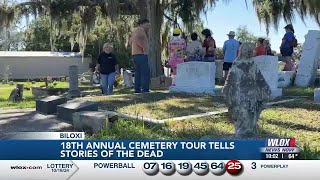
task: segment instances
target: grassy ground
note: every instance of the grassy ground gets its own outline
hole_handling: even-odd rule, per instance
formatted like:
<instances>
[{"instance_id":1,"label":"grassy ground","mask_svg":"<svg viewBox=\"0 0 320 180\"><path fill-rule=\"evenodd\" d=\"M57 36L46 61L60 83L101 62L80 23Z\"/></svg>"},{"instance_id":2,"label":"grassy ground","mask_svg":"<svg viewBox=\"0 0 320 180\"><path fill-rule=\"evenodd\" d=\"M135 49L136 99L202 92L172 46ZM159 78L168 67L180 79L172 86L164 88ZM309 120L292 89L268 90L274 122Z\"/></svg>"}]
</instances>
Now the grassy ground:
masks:
<instances>
[{"instance_id":1,"label":"grassy ground","mask_svg":"<svg viewBox=\"0 0 320 180\"><path fill-rule=\"evenodd\" d=\"M302 155L304 159L320 159L320 110L320 104L313 103L311 100L304 99L299 101L278 105L266 110L262 113L262 117L259 123L259 133L264 136L277 137L295 137L297 140L299 145L304 149L304 153ZM119 120L111 130L104 130L91 137L94 139L129 139L133 140L146 139L178 139L187 140L193 139L197 140L204 136L210 135L218 139L223 139L231 134L234 134L234 126L229 120L226 114L222 115L208 117L168 123L164 126L159 125L153 126L147 125L141 122L129 120Z\"/></svg>"},{"instance_id":2,"label":"grassy ground","mask_svg":"<svg viewBox=\"0 0 320 180\"><path fill-rule=\"evenodd\" d=\"M46 84L43 82L37 82L34 84L33 84L30 82L15 82L14 85L4 84L0 84L0 108L5 109L10 109L15 108L19 109L26 108L34 108L35 106L35 99L33 95L32 94L31 90L28 90L24 89L23 96L24 96L24 100L20 102L8 102L8 99L13 88L16 87L16 84L24 84L25 88L38 87L43 86ZM69 86L68 82L56 82L55 88L66 88ZM88 86L84 86L80 85L80 87L86 87Z\"/></svg>"},{"instance_id":3,"label":"grassy ground","mask_svg":"<svg viewBox=\"0 0 320 180\"><path fill-rule=\"evenodd\" d=\"M0 88L13 88L17 85L15 84L24 84L25 87L34 87L45 86L45 82L35 82L35 84L33 84L30 82L14 82L14 85L6 84L0 84ZM56 85L53 87L60 88L64 88L68 87L68 82L56 82Z\"/></svg>"},{"instance_id":4,"label":"grassy ground","mask_svg":"<svg viewBox=\"0 0 320 180\"><path fill-rule=\"evenodd\" d=\"M99 107L107 110L120 112L128 114L154 118L159 119L163 119L183 116L202 113L224 109L225 107L222 97L198 96L200 97L195 96L180 94L172 94L161 92L153 92L155 93L145 94L124 95L118 96L102 96L91 98L85 98L91 101L99 102Z\"/></svg>"},{"instance_id":5,"label":"grassy ground","mask_svg":"<svg viewBox=\"0 0 320 180\"><path fill-rule=\"evenodd\" d=\"M287 88L283 89L283 94L286 96L304 96L313 97L314 95L314 89L316 88L307 88L293 87L289 87L291 88Z\"/></svg>"}]
</instances>

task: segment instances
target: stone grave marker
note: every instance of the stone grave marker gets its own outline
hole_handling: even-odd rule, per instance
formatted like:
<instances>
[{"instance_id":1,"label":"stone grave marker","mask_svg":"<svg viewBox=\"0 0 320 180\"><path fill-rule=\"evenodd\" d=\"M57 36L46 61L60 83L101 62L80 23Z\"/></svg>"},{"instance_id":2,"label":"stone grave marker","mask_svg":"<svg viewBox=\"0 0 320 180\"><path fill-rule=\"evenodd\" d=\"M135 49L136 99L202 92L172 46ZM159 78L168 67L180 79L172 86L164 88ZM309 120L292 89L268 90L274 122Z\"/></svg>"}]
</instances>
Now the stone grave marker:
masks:
<instances>
[{"instance_id":1,"label":"stone grave marker","mask_svg":"<svg viewBox=\"0 0 320 180\"><path fill-rule=\"evenodd\" d=\"M70 98L79 97L80 95L79 85L78 74L78 66L69 66L69 86L68 97Z\"/></svg>"},{"instance_id":2,"label":"stone grave marker","mask_svg":"<svg viewBox=\"0 0 320 180\"><path fill-rule=\"evenodd\" d=\"M305 37L305 41L303 46L303 50L301 56L300 61L295 80L295 85L299 86L300 87L306 87L313 86L315 82L318 66L319 68L320 47L320 31L316 30L309 30L307 35Z\"/></svg>"},{"instance_id":3,"label":"stone grave marker","mask_svg":"<svg viewBox=\"0 0 320 180\"><path fill-rule=\"evenodd\" d=\"M282 89L278 88L279 75L278 70L278 57L274 56L258 56L253 58L256 65L257 65L265 79L271 89L272 95L270 95L274 98L283 96L282 95Z\"/></svg>"},{"instance_id":4,"label":"stone grave marker","mask_svg":"<svg viewBox=\"0 0 320 180\"><path fill-rule=\"evenodd\" d=\"M14 82L12 81L9 82L10 85L14 85Z\"/></svg>"},{"instance_id":5,"label":"stone grave marker","mask_svg":"<svg viewBox=\"0 0 320 180\"><path fill-rule=\"evenodd\" d=\"M320 103L320 88L316 88L314 91L314 101L318 103Z\"/></svg>"},{"instance_id":6,"label":"stone grave marker","mask_svg":"<svg viewBox=\"0 0 320 180\"><path fill-rule=\"evenodd\" d=\"M178 65L177 70L176 82L176 86L171 86L170 89L171 92L185 93L202 94L209 94L214 95L215 93L215 79L216 67L214 62L199 62L193 61L195 62L189 62L183 63Z\"/></svg>"},{"instance_id":7,"label":"stone grave marker","mask_svg":"<svg viewBox=\"0 0 320 180\"><path fill-rule=\"evenodd\" d=\"M280 71L282 72L278 72L279 76L278 85L279 88L283 88L288 87L292 85L295 77L296 72L294 71Z\"/></svg>"},{"instance_id":8,"label":"stone grave marker","mask_svg":"<svg viewBox=\"0 0 320 180\"><path fill-rule=\"evenodd\" d=\"M167 67L162 68L164 69L164 75L167 77L171 77L171 69Z\"/></svg>"},{"instance_id":9,"label":"stone grave marker","mask_svg":"<svg viewBox=\"0 0 320 180\"><path fill-rule=\"evenodd\" d=\"M20 101L24 98L23 97L24 84L17 84L15 88L12 90L8 99L8 101L14 102L16 101Z\"/></svg>"},{"instance_id":10,"label":"stone grave marker","mask_svg":"<svg viewBox=\"0 0 320 180\"><path fill-rule=\"evenodd\" d=\"M36 111L42 114L48 115L53 114L55 114L57 111L57 106L63 104L67 102L67 99L65 97L55 96L50 96L43 99L36 100Z\"/></svg>"},{"instance_id":11,"label":"stone grave marker","mask_svg":"<svg viewBox=\"0 0 320 180\"><path fill-rule=\"evenodd\" d=\"M222 60L217 60L215 61L216 67L216 73L215 78L220 82L222 82L223 78L223 65L224 61Z\"/></svg>"},{"instance_id":12,"label":"stone grave marker","mask_svg":"<svg viewBox=\"0 0 320 180\"><path fill-rule=\"evenodd\" d=\"M150 89L167 89L171 86L172 82L172 78L164 76L159 76L161 77L156 77L151 79Z\"/></svg>"},{"instance_id":13,"label":"stone grave marker","mask_svg":"<svg viewBox=\"0 0 320 180\"><path fill-rule=\"evenodd\" d=\"M133 73L129 70L123 70L122 77L123 75L124 85L125 87L129 88L133 87Z\"/></svg>"},{"instance_id":14,"label":"stone grave marker","mask_svg":"<svg viewBox=\"0 0 320 180\"><path fill-rule=\"evenodd\" d=\"M74 101L70 101L64 104L59 105L57 106L57 110L58 118L66 121L71 122L73 121L73 113L77 112L86 111L98 111L98 107L97 103L92 102L88 101L78 100L72 100Z\"/></svg>"},{"instance_id":15,"label":"stone grave marker","mask_svg":"<svg viewBox=\"0 0 320 180\"><path fill-rule=\"evenodd\" d=\"M223 91L230 118L235 124L235 137L252 137L257 134L257 125L261 112L265 108L268 101L271 95L271 90L270 86L265 79L256 63L254 58L252 58L253 54L253 50L256 46L252 43L243 43L243 45L241 46L239 58L235 61L232 68L227 77Z\"/></svg>"},{"instance_id":16,"label":"stone grave marker","mask_svg":"<svg viewBox=\"0 0 320 180\"><path fill-rule=\"evenodd\" d=\"M112 124L118 119L118 117L115 113L109 112L89 111L85 111L81 112L78 112L73 114L73 126L76 128L74 129L83 130L89 131L95 133L104 128L111 128Z\"/></svg>"}]
</instances>

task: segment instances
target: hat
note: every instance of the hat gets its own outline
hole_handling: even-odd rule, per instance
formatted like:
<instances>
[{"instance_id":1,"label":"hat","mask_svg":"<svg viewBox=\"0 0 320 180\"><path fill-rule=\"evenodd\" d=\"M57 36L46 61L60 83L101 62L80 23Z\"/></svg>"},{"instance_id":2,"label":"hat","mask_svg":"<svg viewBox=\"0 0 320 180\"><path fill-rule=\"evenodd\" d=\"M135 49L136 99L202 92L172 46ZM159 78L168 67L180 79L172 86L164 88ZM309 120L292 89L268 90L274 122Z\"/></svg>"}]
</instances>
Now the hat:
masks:
<instances>
[{"instance_id":1,"label":"hat","mask_svg":"<svg viewBox=\"0 0 320 180\"><path fill-rule=\"evenodd\" d=\"M180 35L181 33L181 29L180 28L176 28L173 30L173 34L175 34Z\"/></svg>"},{"instance_id":2,"label":"hat","mask_svg":"<svg viewBox=\"0 0 320 180\"><path fill-rule=\"evenodd\" d=\"M289 29L294 32L294 29L292 24L289 24L285 26L284 29Z\"/></svg>"},{"instance_id":3,"label":"hat","mask_svg":"<svg viewBox=\"0 0 320 180\"><path fill-rule=\"evenodd\" d=\"M234 31L230 31L229 34L226 35L230 36L236 36L236 33Z\"/></svg>"}]
</instances>

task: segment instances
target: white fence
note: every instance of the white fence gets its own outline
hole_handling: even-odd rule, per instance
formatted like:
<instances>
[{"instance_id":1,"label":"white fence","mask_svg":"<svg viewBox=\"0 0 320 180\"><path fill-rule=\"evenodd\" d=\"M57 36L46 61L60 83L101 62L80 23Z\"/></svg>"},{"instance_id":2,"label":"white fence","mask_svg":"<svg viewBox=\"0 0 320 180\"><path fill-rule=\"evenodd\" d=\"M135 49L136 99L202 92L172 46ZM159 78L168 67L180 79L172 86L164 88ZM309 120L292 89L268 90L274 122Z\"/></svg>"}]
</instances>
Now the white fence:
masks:
<instances>
[{"instance_id":1,"label":"white fence","mask_svg":"<svg viewBox=\"0 0 320 180\"><path fill-rule=\"evenodd\" d=\"M10 68L10 79L36 79L45 76L59 77L60 76L68 76L69 72L68 71L69 66L73 65L77 65L79 68L79 73L83 73L89 71L89 65L92 61L91 58L82 58L80 54L74 53L47 52L20 52L0 51L0 79L3 79L6 67L9 66Z\"/></svg>"}]
</instances>

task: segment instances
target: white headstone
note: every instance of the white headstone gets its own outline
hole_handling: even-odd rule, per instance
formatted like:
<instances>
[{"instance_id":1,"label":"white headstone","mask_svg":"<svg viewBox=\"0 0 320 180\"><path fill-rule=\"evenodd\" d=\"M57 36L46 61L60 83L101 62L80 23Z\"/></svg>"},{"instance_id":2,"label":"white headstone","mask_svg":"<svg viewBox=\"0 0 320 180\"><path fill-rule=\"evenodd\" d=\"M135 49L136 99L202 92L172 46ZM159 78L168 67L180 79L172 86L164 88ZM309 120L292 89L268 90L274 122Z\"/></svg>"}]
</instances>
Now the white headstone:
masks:
<instances>
[{"instance_id":1,"label":"white headstone","mask_svg":"<svg viewBox=\"0 0 320 180\"><path fill-rule=\"evenodd\" d=\"M268 84L269 85L272 92L272 94L271 96L275 98L276 97L282 96L282 89L279 89L278 86L279 75L278 74L278 57L276 56L256 56L258 57L254 57L254 62L256 63L265 79Z\"/></svg>"},{"instance_id":2,"label":"white headstone","mask_svg":"<svg viewBox=\"0 0 320 180\"><path fill-rule=\"evenodd\" d=\"M125 87L129 87L127 88L133 87L133 73L129 70L125 70L123 71L123 75L124 83Z\"/></svg>"},{"instance_id":3,"label":"white headstone","mask_svg":"<svg viewBox=\"0 0 320 180\"><path fill-rule=\"evenodd\" d=\"M174 86L170 87L170 91L173 92L194 93L195 94L212 94L212 96L215 92L215 75L216 67L214 62L186 62L188 63L183 63L178 65L177 69L176 86Z\"/></svg>"},{"instance_id":4,"label":"white headstone","mask_svg":"<svg viewBox=\"0 0 320 180\"><path fill-rule=\"evenodd\" d=\"M314 101L318 103L320 103L320 88L318 88L314 90Z\"/></svg>"},{"instance_id":5,"label":"white headstone","mask_svg":"<svg viewBox=\"0 0 320 180\"><path fill-rule=\"evenodd\" d=\"M282 71L278 72L279 74L278 86L279 88L283 88L288 87L293 84L293 82L295 75L296 72L294 71Z\"/></svg>"},{"instance_id":6,"label":"white headstone","mask_svg":"<svg viewBox=\"0 0 320 180\"><path fill-rule=\"evenodd\" d=\"M304 87L313 86L316 78L316 73L319 66L320 46L320 31L314 30L309 30L308 34L305 37L305 42L303 46L303 49L295 81L295 84L300 87Z\"/></svg>"},{"instance_id":7,"label":"white headstone","mask_svg":"<svg viewBox=\"0 0 320 180\"><path fill-rule=\"evenodd\" d=\"M164 74L166 77L170 77L171 71L171 69L166 67L164 67Z\"/></svg>"}]
</instances>

